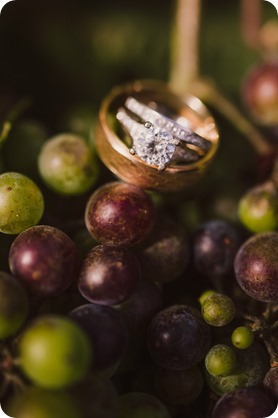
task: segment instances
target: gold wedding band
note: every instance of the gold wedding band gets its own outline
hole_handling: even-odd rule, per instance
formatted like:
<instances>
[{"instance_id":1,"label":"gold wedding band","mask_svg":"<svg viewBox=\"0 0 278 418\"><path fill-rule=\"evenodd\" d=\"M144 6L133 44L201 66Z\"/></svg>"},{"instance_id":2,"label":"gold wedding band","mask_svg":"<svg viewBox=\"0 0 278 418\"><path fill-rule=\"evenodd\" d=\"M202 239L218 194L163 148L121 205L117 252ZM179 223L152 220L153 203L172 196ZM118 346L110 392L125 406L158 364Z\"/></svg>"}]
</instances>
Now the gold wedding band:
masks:
<instances>
[{"instance_id":1,"label":"gold wedding band","mask_svg":"<svg viewBox=\"0 0 278 418\"><path fill-rule=\"evenodd\" d=\"M159 81L138 81L115 87L102 102L99 115L96 138L96 146L100 158L110 171L120 179L145 189L167 192L174 192L184 190L193 186L201 179L209 166L212 162L217 150L219 142L219 135L214 119L204 104L196 97L190 95L178 96L172 92L167 84ZM154 125L146 120L139 120L146 114L153 116L158 114L164 125L163 127L156 127L156 137L152 137L159 142L160 138L156 139L159 129L164 129L162 136L166 138L169 133L173 134L181 126L180 134L192 135L200 140L196 144L208 143L205 152L191 140L178 141L174 138L178 146L166 165L162 167L153 163L148 163L149 159L135 152L133 129L140 138L141 142L145 140L147 130ZM148 113L143 114L139 111L132 113L133 108L127 104L132 100ZM127 118L128 123L123 127L123 118Z\"/></svg>"}]
</instances>

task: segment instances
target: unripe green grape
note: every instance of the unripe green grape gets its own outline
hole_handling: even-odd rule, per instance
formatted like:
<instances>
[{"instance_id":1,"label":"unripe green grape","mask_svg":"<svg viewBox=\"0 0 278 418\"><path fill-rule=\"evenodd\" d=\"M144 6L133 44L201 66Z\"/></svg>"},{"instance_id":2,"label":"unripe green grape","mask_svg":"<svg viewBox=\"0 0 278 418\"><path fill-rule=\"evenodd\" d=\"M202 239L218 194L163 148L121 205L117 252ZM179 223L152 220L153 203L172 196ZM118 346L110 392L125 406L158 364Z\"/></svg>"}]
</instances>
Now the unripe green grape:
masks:
<instances>
[{"instance_id":1,"label":"unripe green grape","mask_svg":"<svg viewBox=\"0 0 278 418\"><path fill-rule=\"evenodd\" d=\"M212 347L207 354L205 358L205 366L208 372L213 376L227 376L231 374L235 371L237 364L236 356L232 348L223 344L219 344Z\"/></svg>"},{"instance_id":2,"label":"unripe green grape","mask_svg":"<svg viewBox=\"0 0 278 418\"><path fill-rule=\"evenodd\" d=\"M0 176L0 232L8 234L18 234L30 227L37 225L43 215L44 207L44 200L41 192L35 183L27 177L21 174L13 172L6 172Z\"/></svg>"},{"instance_id":3,"label":"unripe green grape","mask_svg":"<svg viewBox=\"0 0 278 418\"><path fill-rule=\"evenodd\" d=\"M28 312L28 301L26 293L22 286L15 278L8 274L4 272L0 272L0 336L0 340L5 339L17 333L20 328L26 319Z\"/></svg>"},{"instance_id":4,"label":"unripe green grape","mask_svg":"<svg viewBox=\"0 0 278 418\"><path fill-rule=\"evenodd\" d=\"M98 173L98 167L92 151L83 139L76 135L64 133L49 139L42 148L38 161L40 174L46 185L54 191L62 195L74 196L83 194L91 188L96 181Z\"/></svg>"},{"instance_id":5,"label":"unripe green grape","mask_svg":"<svg viewBox=\"0 0 278 418\"><path fill-rule=\"evenodd\" d=\"M200 295L200 297L198 299L199 302L201 306L202 306L206 298L216 293L216 291L209 289L205 291Z\"/></svg>"},{"instance_id":6,"label":"unripe green grape","mask_svg":"<svg viewBox=\"0 0 278 418\"><path fill-rule=\"evenodd\" d=\"M202 306L202 314L203 318L209 325L217 327L225 326L226 325L233 320L235 313L235 306L232 300L227 296L223 294L218 293L214 293L206 298L205 299Z\"/></svg>"},{"instance_id":7,"label":"unripe green grape","mask_svg":"<svg viewBox=\"0 0 278 418\"><path fill-rule=\"evenodd\" d=\"M86 335L76 324L67 318L51 315L46 315L35 320L23 334L19 344L19 364L25 374L35 385L49 389L61 389L71 385L85 377L89 369L91 360L91 346Z\"/></svg>"},{"instance_id":8,"label":"unripe green grape","mask_svg":"<svg viewBox=\"0 0 278 418\"><path fill-rule=\"evenodd\" d=\"M243 225L249 230L255 233L277 230L278 224L278 194L276 189L272 182L268 182L251 189L246 192L239 201L238 212L239 218Z\"/></svg>"},{"instance_id":9,"label":"unripe green grape","mask_svg":"<svg viewBox=\"0 0 278 418\"><path fill-rule=\"evenodd\" d=\"M238 327L233 331L231 339L234 346L240 349L244 349L249 348L252 344L254 340L254 335L250 328L243 326L239 326L241 327Z\"/></svg>"},{"instance_id":10,"label":"unripe green grape","mask_svg":"<svg viewBox=\"0 0 278 418\"><path fill-rule=\"evenodd\" d=\"M6 407L4 407L5 413L12 417L19 418L81 418L74 401L70 395L62 391L50 391L40 388L30 387L9 400Z\"/></svg>"}]
</instances>

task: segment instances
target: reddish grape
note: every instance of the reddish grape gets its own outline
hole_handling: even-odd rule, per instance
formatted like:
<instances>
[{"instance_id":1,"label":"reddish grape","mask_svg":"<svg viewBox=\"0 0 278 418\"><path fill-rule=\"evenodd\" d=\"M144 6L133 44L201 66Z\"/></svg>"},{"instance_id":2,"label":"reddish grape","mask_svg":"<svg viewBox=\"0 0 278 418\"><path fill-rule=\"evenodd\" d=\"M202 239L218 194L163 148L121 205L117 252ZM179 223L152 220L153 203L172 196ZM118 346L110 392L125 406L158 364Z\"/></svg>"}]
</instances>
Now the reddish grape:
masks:
<instances>
[{"instance_id":1,"label":"reddish grape","mask_svg":"<svg viewBox=\"0 0 278 418\"><path fill-rule=\"evenodd\" d=\"M104 305L112 305L121 303L130 297L135 289L139 281L141 275L140 266L135 256L132 252L125 248L113 246L98 245L91 250L87 256L81 268L78 285L79 291L85 298L91 302Z\"/></svg>"},{"instance_id":2,"label":"reddish grape","mask_svg":"<svg viewBox=\"0 0 278 418\"><path fill-rule=\"evenodd\" d=\"M93 368L100 370L107 369L118 363L122 358L127 348L128 338L128 334L127 327L121 313L108 306L103 306L92 304L86 304L77 308L70 313L70 317L80 326L87 335L91 342L94 355L94 359Z\"/></svg>"},{"instance_id":3,"label":"reddish grape","mask_svg":"<svg viewBox=\"0 0 278 418\"><path fill-rule=\"evenodd\" d=\"M180 224L165 216L158 218L153 229L136 253L141 264L142 268L142 275L144 279L160 282L168 282L174 280L185 271L189 260L189 245L184 231Z\"/></svg>"},{"instance_id":4,"label":"reddish grape","mask_svg":"<svg viewBox=\"0 0 278 418\"><path fill-rule=\"evenodd\" d=\"M263 391L255 387L250 387L248 388L239 389L224 395L217 402L213 411L212 418L233 418L237 417L244 418L261 418L266 417L272 414L275 410L275 406L274 404Z\"/></svg>"},{"instance_id":5,"label":"reddish grape","mask_svg":"<svg viewBox=\"0 0 278 418\"><path fill-rule=\"evenodd\" d=\"M239 238L236 230L230 224L225 221L219 220L213 220L201 225L197 230L194 236L193 243L193 256L196 269L201 273L207 276L213 277L226 275L232 271L234 257L239 245Z\"/></svg>"},{"instance_id":6,"label":"reddish grape","mask_svg":"<svg viewBox=\"0 0 278 418\"><path fill-rule=\"evenodd\" d=\"M54 296L63 292L72 282L76 274L77 262L77 252L74 243L65 233L58 229L50 226L41 225L29 228L20 234L14 241L10 249L9 260L10 268L12 272L32 294L42 297Z\"/></svg>"},{"instance_id":7,"label":"reddish grape","mask_svg":"<svg viewBox=\"0 0 278 418\"><path fill-rule=\"evenodd\" d=\"M269 125L277 125L278 121L278 60L274 60L257 64L255 67L250 70L244 82L242 94L243 96L243 100L247 108L253 117L260 122Z\"/></svg>"},{"instance_id":8,"label":"reddish grape","mask_svg":"<svg viewBox=\"0 0 278 418\"><path fill-rule=\"evenodd\" d=\"M145 331L145 330L154 316L162 307L162 297L161 293L159 289L155 284L148 282L140 281L139 285L136 288L131 297L127 301L120 305L116 306L123 314L126 320L130 334L139 334Z\"/></svg>"},{"instance_id":9,"label":"reddish grape","mask_svg":"<svg viewBox=\"0 0 278 418\"><path fill-rule=\"evenodd\" d=\"M236 256L234 265L235 269L236 278L243 291L256 300L264 302L278 302L278 232L270 232L257 234L248 239L240 248Z\"/></svg>"},{"instance_id":10,"label":"reddish grape","mask_svg":"<svg viewBox=\"0 0 278 418\"><path fill-rule=\"evenodd\" d=\"M200 313L194 308L184 305L174 305L163 310L157 314L150 325L148 337L148 347L151 355L155 362L162 367L172 370L184 370L194 366L200 362L205 356L211 344L211 335L209 326L203 320Z\"/></svg>"},{"instance_id":11,"label":"reddish grape","mask_svg":"<svg viewBox=\"0 0 278 418\"><path fill-rule=\"evenodd\" d=\"M95 191L89 200L86 207L85 220L87 228L94 238L98 241L104 244L130 246L143 240L150 230L154 221L154 205L150 197L141 189L135 186L121 182L111 182L102 186Z\"/></svg>"}]
</instances>

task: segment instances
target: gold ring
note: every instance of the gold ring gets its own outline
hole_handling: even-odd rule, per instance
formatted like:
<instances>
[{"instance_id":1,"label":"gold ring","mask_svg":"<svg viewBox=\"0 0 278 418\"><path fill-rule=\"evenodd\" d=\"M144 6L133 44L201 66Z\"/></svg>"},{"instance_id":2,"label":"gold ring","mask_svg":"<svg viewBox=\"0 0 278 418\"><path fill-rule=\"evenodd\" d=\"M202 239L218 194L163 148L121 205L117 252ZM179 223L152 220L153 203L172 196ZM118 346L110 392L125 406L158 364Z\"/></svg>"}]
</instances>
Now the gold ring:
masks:
<instances>
[{"instance_id":1,"label":"gold ring","mask_svg":"<svg viewBox=\"0 0 278 418\"><path fill-rule=\"evenodd\" d=\"M190 188L200 180L213 160L219 144L219 133L214 119L204 104L196 97L190 95L178 96L172 92L167 84L159 81L138 81L115 87L102 102L100 109L96 137L96 146L100 158L110 171L120 179L145 189L167 192L175 192ZM164 141L159 143L160 150L165 148L165 141L169 140L166 148L172 150L165 164L146 157L146 147L140 149L136 140L146 141L150 136L158 141ZM172 144L176 145L175 151L171 148ZM153 126L154 121L160 126ZM133 102L133 108L129 103ZM181 140L183 134L185 140ZM146 120L152 118L152 121Z\"/></svg>"}]
</instances>

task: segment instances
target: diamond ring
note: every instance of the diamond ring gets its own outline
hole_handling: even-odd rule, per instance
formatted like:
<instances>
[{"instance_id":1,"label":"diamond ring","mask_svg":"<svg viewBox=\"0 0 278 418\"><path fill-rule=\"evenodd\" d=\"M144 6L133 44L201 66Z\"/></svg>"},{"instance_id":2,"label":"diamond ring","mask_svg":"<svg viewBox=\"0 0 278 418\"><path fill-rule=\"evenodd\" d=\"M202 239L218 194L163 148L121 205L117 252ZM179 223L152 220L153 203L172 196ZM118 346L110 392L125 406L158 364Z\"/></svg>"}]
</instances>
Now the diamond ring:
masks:
<instances>
[{"instance_id":1,"label":"diamond ring","mask_svg":"<svg viewBox=\"0 0 278 418\"><path fill-rule=\"evenodd\" d=\"M138 80L133 82L114 87L101 103L96 132L96 149L101 160L114 175L120 179L146 189L164 192L175 192L187 189L192 189L203 177L212 163L219 145L219 135L214 119L206 107L197 97L191 95L180 96L172 92L167 84L159 81L145 80Z\"/></svg>"},{"instance_id":2,"label":"diamond ring","mask_svg":"<svg viewBox=\"0 0 278 418\"><path fill-rule=\"evenodd\" d=\"M142 120L143 124L135 120L128 114L124 108L120 108L116 116L121 125L126 129L133 141L133 145L130 149L131 153L136 155L144 161L162 171L171 162L175 154L176 147L181 144L194 146L198 151L202 155L209 150L212 143L194 132L189 128L178 123L143 104L132 97L128 97L125 103L125 107L131 112ZM197 154L188 149L187 154L184 154L184 162L191 162L195 161L199 158Z\"/></svg>"}]
</instances>

